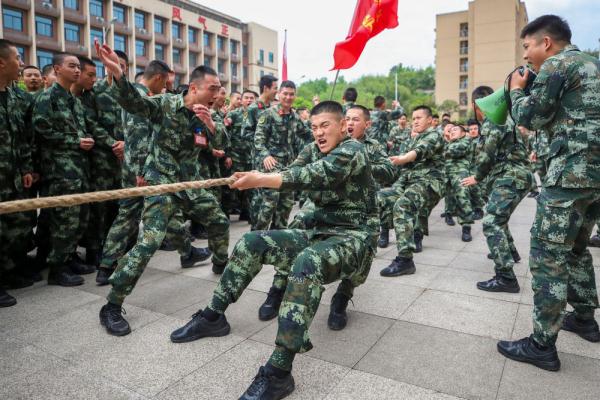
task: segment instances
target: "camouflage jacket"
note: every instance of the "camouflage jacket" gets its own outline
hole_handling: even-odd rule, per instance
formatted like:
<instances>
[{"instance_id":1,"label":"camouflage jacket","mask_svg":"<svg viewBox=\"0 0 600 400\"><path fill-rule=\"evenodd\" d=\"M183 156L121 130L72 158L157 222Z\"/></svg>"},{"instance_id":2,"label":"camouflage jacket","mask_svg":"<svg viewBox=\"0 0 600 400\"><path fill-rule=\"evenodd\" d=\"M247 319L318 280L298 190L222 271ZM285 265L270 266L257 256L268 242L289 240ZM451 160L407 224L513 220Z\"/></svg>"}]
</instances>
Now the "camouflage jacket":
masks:
<instances>
[{"instance_id":1,"label":"camouflage jacket","mask_svg":"<svg viewBox=\"0 0 600 400\"><path fill-rule=\"evenodd\" d=\"M144 96L123 76L120 80L116 80L111 87L110 93L127 112L146 118L152 125L152 137L149 147L149 154L143 169L143 176L149 184L157 184L174 183L201 179L200 170L198 160L201 147L195 145L194 135L203 131L208 133L208 128L184 104L184 97L187 92L178 95L170 94L165 94L149 97ZM187 190L187 194L190 199L195 199L201 195L202 191L198 190Z\"/></svg>"},{"instance_id":2,"label":"camouflage jacket","mask_svg":"<svg viewBox=\"0 0 600 400\"><path fill-rule=\"evenodd\" d=\"M392 146L388 150L388 155L397 155L401 154L405 152L403 149L410 139L411 129L408 127L401 129L399 125L396 124L391 130L388 138L388 142L391 142Z\"/></svg>"},{"instance_id":3,"label":"camouflage jacket","mask_svg":"<svg viewBox=\"0 0 600 400\"><path fill-rule=\"evenodd\" d=\"M443 183L445 178L444 171L444 158L443 154L444 148L444 142L441 135L432 127L415 137L411 137L406 146L404 154L414 150L418 154L415 161L407 164L402 167L398 183L407 184L418 181L424 181L429 183L440 194L443 190Z\"/></svg>"},{"instance_id":4,"label":"camouflage jacket","mask_svg":"<svg viewBox=\"0 0 600 400\"><path fill-rule=\"evenodd\" d=\"M342 105L344 116L348 110L356 104L353 102L347 102Z\"/></svg>"},{"instance_id":5,"label":"camouflage jacket","mask_svg":"<svg viewBox=\"0 0 600 400\"><path fill-rule=\"evenodd\" d=\"M503 179L510 180L517 184L518 189L524 189L530 186L531 173L528 166L528 155L527 148L513 122L509 119L506 125L502 126L496 125L486 119L481 126L481 131L485 133L485 139L481 148L478 152L476 164L474 170L474 175L477 182L481 182L487 177L492 180Z\"/></svg>"},{"instance_id":6,"label":"camouflage jacket","mask_svg":"<svg viewBox=\"0 0 600 400\"><path fill-rule=\"evenodd\" d=\"M268 110L270 106L266 104L259 99L254 103L250 105L246 111L245 116L243 120L242 127L242 132L241 136L243 139L254 143L254 138L259 118L264 112Z\"/></svg>"},{"instance_id":7,"label":"camouflage jacket","mask_svg":"<svg viewBox=\"0 0 600 400\"><path fill-rule=\"evenodd\" d=\"M300 120L304 126L304 130L299 131L298 134L299 138L298 139L298 146L295 151L296 154L299 154L305 146L313 142L314 138L312 133L312 129L310 121Z\"/></svg>"},{"instance_id":8,"label":"camouflage jacket","mask_svg":"<svg viewBox=\"0 0 600 400\"><path fill-rule=\"evenodd\" d=\"M543 129L548 136L549 148L547 159L547 173L543 185L548 187L557 186L567 188L600 188L600 102L600 60L583 53L575 45L568 45L559 53L547 59L542 66L532 87L530 96L526 96L523 90L513 90L510 94L512 102L512 114L517 124L532 130Z\"/></svg>"},{"instance_id":9,"label":"camouflage jacket","mask_svg":"<svg viewBox=\"0 0 600 400\"><path fill-rule=\"evenodd\" d=\"M370 163L373 177L379 186L385 186L395 180L396 171L393 164L390 161L382 145L374 139L368 138L365 136L361 141L365 146Z\"/></svg>"},{"instance_id":10,"label":"camouflage jacket","mask_svg":"<svg viewBox=\"0 0 600 400\"><path fill-rule=\"evenodd\" d=\"M279 164L280 168L290 164L295 158L297 149L300 147L301 141L300 136L305 133L306 128L297 113L293 111L287 114L283 114L282 107L280 105L269 109L260 116L256 129L254 140L256 162L259 168L262 169L262 162L266 157L271 156L275 158Z\"/></svg>"},{"instance_id":11,"label":"camouflage jacket","mask_svg":"<svg viewBox=\"0 0 600 400\"><path fill-rule=\"evenodd\" d=\"M376 140L383 145L387 147L387 141L392 127L390 122L396 120L403 114L404 110L400 107L392 111L382 110L376 110L371 112L371 118L372 124L367 133L369 137Z\"/></svg>"},{"instance_id":12,"label":"camouflage jacket","mask_svg":"<svg viewBox=\"0 0 600 400\"><path fill-rule=\"evenodd\" d=\"M147 118L123 111L125 121L124 138L125 144L123 169L123 182L130 186L136 184L136 177L143 176L143 170L148 154L149 141L152 135L152 124ZM136 83L133 85L141 96L149 96L150 91L146 86Z\"/></svg>"},{"instance_id":13,"label":"camouflage jacket","mask_svg":"<svg viewBox=\"0 0 600 400\"><path fill-rule=\"evenodd\" d=\"M98 116L98 122L104 129L111 138L119 141L124 140L124 124L125 120L123 114L123 110L115 100L108 92L111 87L106 78L95 83L93 91L95 93Z\"/></svg>"},{"instance_id":14,"label":"camouflage jacket","mask_svg":"<svg viewBox=\"0 0 600 400\"><path fill-rule=\"evenodd\" d=\"M473 147L472 142L469 138L465 136L463 138L446 143L444 151L445 165L445 170L447 174L453 174L468 173L471 167Z\"/></svg>"},{"instance_id":15,"label":"camouflage jacket","mask_svg":"<svg viewBox=\"0 0 600 400\"><path fill-rule=\"evenodd\" d=\"M253 142L242 137L242 131L244 119L247 117L247 110L242 107L240 107L228 113L228 116L231 120L231 124L228 128L229 136L231 145L230 148L230 155L234 162L238 164L241 163L251 162L251 157Z\"/></svg>"},{"instance_id":16,"label":"camouflage jacket","mask_svg":"<svg viewBox=\"0 0 600 400\"><path fill-rule=\"evenodd\" d=\"M366 149L364 145L357 141L348 137L341 142L337 147L327 154L322 154L315 143L307 145L295 161L282 172L282 183L281 190L304 190L315 205L312 218L315 224L315 234L340 234L357 236L369 243L372 249L376 249L376 243L379 226L379 213L376 197L376 187Z\"/></svg>"},{"instance_id":17,"label":"camouflage jacket","mask_svg":"<svg viewBox=\"0 0 600 400\"><path fill-rule=\"evenodd\" d=\"M11 193L23 191L22 180L22 175L33 172L32 155L32 141L27 130L25 115L30 106L31 99L24 95L7 86L5 94L1 94L6 96L6 107L0 102L0 199L8 198Z\"/></svg>"},{"instance_id":18,"label":"camouflage jacket","mask_svg":"<svg viewBox=\"0 0 600 400\"><path fill-rule=\"evenodd\" d=\"M94 137L94 125L93 116L87 116L84 108L79 100L56 82L50 88L39 95L35 102L32 116L35 138L40 150L41 177L43 181L56 180L87 180L89 176L89 153L80 148L80 139L87 137ZM94 145L102 146L102 135L96 135L101 138Z\"/></svg>"}]
</instances>

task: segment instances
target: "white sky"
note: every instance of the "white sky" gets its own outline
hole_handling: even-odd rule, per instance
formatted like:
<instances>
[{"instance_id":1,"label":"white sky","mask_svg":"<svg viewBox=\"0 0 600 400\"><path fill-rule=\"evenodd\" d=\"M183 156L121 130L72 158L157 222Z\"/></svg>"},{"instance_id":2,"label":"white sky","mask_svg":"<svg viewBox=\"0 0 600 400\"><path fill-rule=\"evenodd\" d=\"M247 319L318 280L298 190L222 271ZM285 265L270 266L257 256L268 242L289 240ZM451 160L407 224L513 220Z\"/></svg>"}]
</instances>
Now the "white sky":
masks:
<instances>
[{"instance_id":1,"label":"white sky","mask_svg":"<svg viewBox=\"0 0 600 400\"><path fill-rule=\"evenodd\" d=\"M279 31L280 53L283 45L283 31L288 29L288 66L289 78L299 83L312 79L324 77L333 80L335 72L328 72L334 62L332 56L335 43L346 37L357 0L194 0L199 3L247 22L253 21ZM390 68L397 63L413 66L430 66L434 63L435 14L464 10L468 8L468 0L399 0L399 28L385 31L369 41L358 63L350 70L341 71L340 75L352 80L364 74L387 74ZM543 14L554 13L567 19L573 32L573 42L581 48L597 49L600 36L600 0L525 0L530 21Z\"/></svg>"}]
</instances>

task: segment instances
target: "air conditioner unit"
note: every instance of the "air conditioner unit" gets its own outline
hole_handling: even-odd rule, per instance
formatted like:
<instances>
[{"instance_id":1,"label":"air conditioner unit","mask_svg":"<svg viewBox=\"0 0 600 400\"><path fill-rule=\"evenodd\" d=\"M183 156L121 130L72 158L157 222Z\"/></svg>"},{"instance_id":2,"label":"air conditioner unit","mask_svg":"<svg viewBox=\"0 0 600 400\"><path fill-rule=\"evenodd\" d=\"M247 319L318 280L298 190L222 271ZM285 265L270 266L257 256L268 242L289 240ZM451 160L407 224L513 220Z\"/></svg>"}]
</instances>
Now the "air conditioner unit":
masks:
<instances>
[{"instance_id":1,"label":"air conditioner unit","mask_svg":"<svg viewBox=\"0 0 600 400\"><path fill-rule=\"evenodd\" d=\"M180 38L176 38L176 42L179 43L183 43L183 40Z\"/></svg>"},{"instance_id":2,"label":"air conditioner unit","mask_svg":"<svg viewBox=\"0 0 600 400\"><path fill-rule=\"evenodd\" d=\"M140 28L142 29L139 29L139 32L143 34L146 34L147 32L148 31L144 28Z\"/></svg>"},{"instance_id":3,"label":"air conditioner unit","mask_svg":"<svg viewBox=\"0 0 600 400\"><path fill-rule=\"evenodd\" d=\"M102 23L104 22L104 18L100 16L95 16L95 18L98 22Z\"/></svg>"},{"instance_id":4,"label":"air conditioner unit","mask_svg":"<svg viewBox=\"0 0 600 400\"><path fill-rule=\"evenodd\" d=\"M42 4L43 7L47 9L52 9L54 8L52 3L45 1L43 1Z\"/></svg>"}]
</instances>

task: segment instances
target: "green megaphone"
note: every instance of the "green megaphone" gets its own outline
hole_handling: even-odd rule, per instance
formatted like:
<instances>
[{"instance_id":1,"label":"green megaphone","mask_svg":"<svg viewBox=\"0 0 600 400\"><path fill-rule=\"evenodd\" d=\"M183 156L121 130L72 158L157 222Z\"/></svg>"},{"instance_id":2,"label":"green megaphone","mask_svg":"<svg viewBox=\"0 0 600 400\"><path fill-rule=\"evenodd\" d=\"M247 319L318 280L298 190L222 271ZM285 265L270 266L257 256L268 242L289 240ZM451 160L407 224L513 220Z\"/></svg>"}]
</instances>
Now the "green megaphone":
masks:
<instances>
[{"instance_id":1,"label":"green megaphone","mask_svg":"<svg viewBox=\"0 0 600 400\"><path fill-rule=\"evenodd\" d=\"M508 114L508 108L505 91L504 87L497 90L489 96L475 100L475 103L486 117L488 119L496 125L504 125L506 122Z\"/></svg>"}]
</instances>

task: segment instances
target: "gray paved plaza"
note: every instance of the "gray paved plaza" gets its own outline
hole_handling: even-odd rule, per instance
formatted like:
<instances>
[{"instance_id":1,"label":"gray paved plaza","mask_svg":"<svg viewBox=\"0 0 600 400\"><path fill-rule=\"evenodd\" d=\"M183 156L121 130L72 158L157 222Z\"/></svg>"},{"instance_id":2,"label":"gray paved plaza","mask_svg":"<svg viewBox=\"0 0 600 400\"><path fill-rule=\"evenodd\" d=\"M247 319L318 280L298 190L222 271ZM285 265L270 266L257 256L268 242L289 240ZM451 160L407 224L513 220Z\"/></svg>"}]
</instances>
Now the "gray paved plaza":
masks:
<instances>
[{"instance_id":1,"label":"gray paved plaza","mask_svg":"<svg viewBox=\"0 0 600 400\"><path fill-rule=\"evenodd\" d=\"M523 259L515 268L522 288L521 294L496 294L477 291L474 282L492 277L492 262L486 258L487 249L479 222L473 228L473 243L460 242L460 227L445 226L438 207L430 217L430 236L424 239L424 252L415 256L417 274L393 279L380 277L378 272L396 256L394 245L378 253L368 281L356 291L347 328L339 333L327 329L328 304L335 288L328 287L323 296L322 305L310 329L315 347L311 352L297 357L294 369L296 390L290 399L600 399L600 344L591 344L566 331L560 334L558 344L563 369L557 373L545 372L534 367L506 360L496 352L496 340L527 336L531 329L532 294L528 266L529 231L534 214L535 200L525 199L511 220L511 230ZM134 292L125 302L126 316L134 332L123 338L110 337L98 323L98 313L108 289L95 286L92 275L86 276L86 284L78 288L49 287L43 281L25 290L11 291L19 301L15 307L0 310L0 399L236 399L247 388L257 370L270 356L276 331L276 321L260 322L256 312L270 286L273 268L266 265L241 299L226 313L233 330L229 336L175 345L169 341L169 333L186 322L209 298L219 276L213 275L208 263L193 269L181 270L177 252L159 252L153 259ZM249 226L232 218L231 248ZM206 245L205 241L196 241L194 245ZM592 250L597 261L600 252Z\"/></svg>"}]
</instances>

